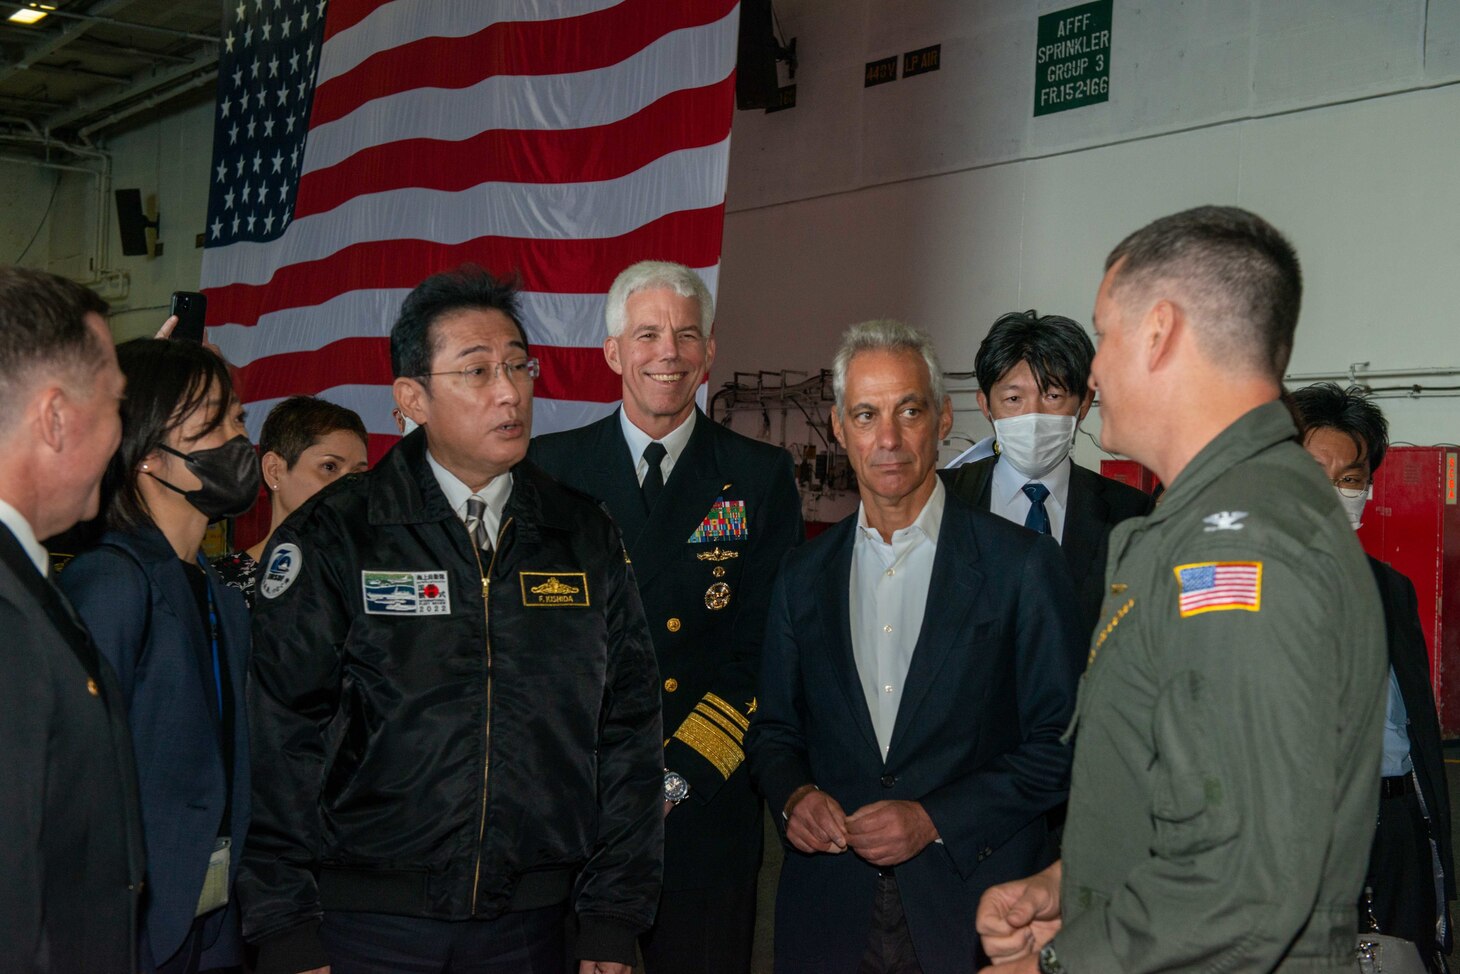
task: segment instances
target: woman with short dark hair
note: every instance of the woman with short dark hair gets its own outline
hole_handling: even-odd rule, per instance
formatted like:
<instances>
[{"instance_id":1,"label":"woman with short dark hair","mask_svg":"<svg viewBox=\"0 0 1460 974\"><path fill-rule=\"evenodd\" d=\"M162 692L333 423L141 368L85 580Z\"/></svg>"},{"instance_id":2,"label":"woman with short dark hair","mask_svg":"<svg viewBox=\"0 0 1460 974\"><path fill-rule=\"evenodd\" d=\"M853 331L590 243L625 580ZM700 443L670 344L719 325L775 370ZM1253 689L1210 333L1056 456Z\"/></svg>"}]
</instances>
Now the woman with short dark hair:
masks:
<instances>
[{"instance_id":1,"label":"woman with short dark hair","mask_svg":"<svg viewBox=\"0 0 1460 974\"><path fill-rule=\"evenodd\" d=\"M367 470L367 433L359 415L350 409L311 396L295 396L276 404L265 420L259 440L260 468L271 502L270 530L254 546L216 559L214 566L227 584L241 591L249 608L253 607L259 564L275 529L298 507L325 486L346 475Z\"/></svg>"}]
</instances>

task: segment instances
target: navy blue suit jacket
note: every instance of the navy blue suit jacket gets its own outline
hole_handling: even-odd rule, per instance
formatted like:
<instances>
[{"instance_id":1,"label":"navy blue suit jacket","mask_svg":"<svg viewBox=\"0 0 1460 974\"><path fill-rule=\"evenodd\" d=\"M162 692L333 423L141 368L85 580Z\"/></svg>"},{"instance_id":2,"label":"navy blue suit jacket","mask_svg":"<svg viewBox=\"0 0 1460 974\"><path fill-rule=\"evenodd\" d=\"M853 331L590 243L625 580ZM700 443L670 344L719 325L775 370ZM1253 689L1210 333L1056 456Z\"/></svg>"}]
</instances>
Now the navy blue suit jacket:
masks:
<instances>
[{"instance_id":1,"label":"navy blue suit jacket","mask_svg":"<svg viewBox=\"0 0 1460 974\"><path fill-rule=\"evenodd\" d=\"M98 547L71 560L61 574L61 584L115 672L127 706L137 765L148 866L140 962L143 970L171 956L183 941L194 918L208 862L218 836L225 806L226 781L209 640L181 562L160 531L151 527L137 532L107 532ZM231 812L232 866L236 869L249 818L249 764L244 697L251 622L241 594L225 585L210 567L208 577L220 628L220 653L226 661L232 686L234 768ZM233 903L210 918L206 928L202 969L240 963L241 943L237 905Z\"/></svg>"},{"instance_id":2,"label":"navy blue suit jacket","mask_svg":"<svg viewBox=\"0 0 1460 974\"><path fill-rule=\"evenodd\" d=\"M1128 518L1149 515L1154 508L1154 498L1139 490L1072 463L1061 547L1078 599L1071 607L1080 613L1080 621L1087 639L1101 622L1100 613L1105 594L1105 574L1109 535L1115 525ZM999 457L993 456L939 472L948 488L982 511L990 511L993 471Z\"/></svg>"},{"instance_id":3,"label":"navy blue suit jacket","mask_svg":"<svg viewBox=\"0 0 1460 974\"><path fill-rule=\"evenodd\" d=\"M1369 563L1379 589L1384 612L1390 664L1395 673L1407 713L1411 760L1434 827L1432 833L1444 878L1445 900L1454 900L1456 891L1450 802L1441 734L1430 675L1429 654L1418 612L1417 598L1413 584L1407 577L1382 561L1369 556Z\"/></svg>"},{"instance_id":4,"label":"navy blue suit jacket","mask_svg":"<svg viewBox=\"0 0 1460 974\"><path fill-rule=\"evenodd\" d=\"M58 591L37 571L10 530L0 524L0 717L0 906L0 970L7 972L132 972L135 968L139 890L143 876L143 846L132 751L123 701L110 667L100 658L84 627Z\"/></svg>"},{"instance_id":5,"label":"navy blue suit jacket","mask_svg":"<svg viewBox=\"0 0 1460 974\"><path fill-rule=\"evenodd\" d=\"M1054 858L1044 813L1065 799L1072 751L1059 740L1072 712L1085 643L1067 608L1074 596L1068 572L1055 542L981 511L948 493L925 611L885 763L878 745L855 662L850 633L849 583L856 518L855 514L788 556L776 583L767 627L758 708L747 739L752 776L778 818L793 790L812 782L839 802L847 814L875 801L896 799L922 802L942 838L894 870L922 971L932 974L973 971L978 965L974 919L978 898L989 885L1030 874ZM852 853L807 855L787 847L776 907L776 968L779 973L854 972L867 940L878 870Z\"/></svg>"}]
</instances>

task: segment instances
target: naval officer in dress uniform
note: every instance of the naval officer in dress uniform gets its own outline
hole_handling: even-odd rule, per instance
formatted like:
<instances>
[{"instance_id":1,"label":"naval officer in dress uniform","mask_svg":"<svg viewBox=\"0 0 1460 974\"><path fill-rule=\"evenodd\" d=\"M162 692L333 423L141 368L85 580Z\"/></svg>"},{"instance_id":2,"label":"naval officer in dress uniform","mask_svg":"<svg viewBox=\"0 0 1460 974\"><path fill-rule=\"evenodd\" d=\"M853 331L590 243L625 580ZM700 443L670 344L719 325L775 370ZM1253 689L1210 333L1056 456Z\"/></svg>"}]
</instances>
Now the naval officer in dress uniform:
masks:
<instances>
[{"instance_id":1,"label":"naval officer in dress uniform","mask_svg":"<svg viewBox=\"0 0 1460 974\"><path fill-rule=\"evenodd\" d=\"M697 274L682 265L646 260L621 272L607 295L605 353L609 366L622 377L622 407L599 423L534 439L529 456L554 477L603 501L622 529L653 637L661 673L665 746L665 883L655 927L640 941L648 974L744 974L749 971L762 836L761 807L743 767L743 736L755 707L755 683L771 585L782 557L804 534L789 454L715 424L696 407L694 397L714 359L713 300Z\"/></svg>"}]
</instances>

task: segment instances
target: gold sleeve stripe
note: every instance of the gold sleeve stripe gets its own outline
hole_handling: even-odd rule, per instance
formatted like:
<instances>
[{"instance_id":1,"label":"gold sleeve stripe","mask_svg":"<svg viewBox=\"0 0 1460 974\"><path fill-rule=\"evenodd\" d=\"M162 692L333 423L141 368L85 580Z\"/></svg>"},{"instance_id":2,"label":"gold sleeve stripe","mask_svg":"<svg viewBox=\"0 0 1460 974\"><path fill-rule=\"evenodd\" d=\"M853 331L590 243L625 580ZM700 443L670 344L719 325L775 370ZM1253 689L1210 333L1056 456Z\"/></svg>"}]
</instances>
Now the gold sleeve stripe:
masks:
<instances>
[{"instance_id":1,"label":"gold sleeve stripe","mask_svg":"<svg viewBox=\"0 0 1460 974\"><path fill-rule=\"evenodd\" d=\"M724 733L697 713L691 713L675 732L674 737L682 741L702 755L727 779L743 760L743 751L729 740Z\"/></svg>"},{"instance_id":2,"label":"gold sleeve stripe","mask_svg":"<svg viewBox=\"0 0 1460 974\"><path fill-rule=\"evenodd\" d=\"M719 708L734 720L744 729L748 729L749 719L734 707L714 693L706 693L702 700Z\"/></svg>"},{"instance_id":3,"label":"gold sleeve stripe","mask_svg":"<svg viewBox=\"0 0 1460 974\"><path fill-rule=\"evenodd\" d=\"M743 743L744 737L744 732L737 724L727 719L718 711L702 702L695 706L695 711L703 715L718 725L726 733L738 743Z\"/></svg>"}]
</instances>

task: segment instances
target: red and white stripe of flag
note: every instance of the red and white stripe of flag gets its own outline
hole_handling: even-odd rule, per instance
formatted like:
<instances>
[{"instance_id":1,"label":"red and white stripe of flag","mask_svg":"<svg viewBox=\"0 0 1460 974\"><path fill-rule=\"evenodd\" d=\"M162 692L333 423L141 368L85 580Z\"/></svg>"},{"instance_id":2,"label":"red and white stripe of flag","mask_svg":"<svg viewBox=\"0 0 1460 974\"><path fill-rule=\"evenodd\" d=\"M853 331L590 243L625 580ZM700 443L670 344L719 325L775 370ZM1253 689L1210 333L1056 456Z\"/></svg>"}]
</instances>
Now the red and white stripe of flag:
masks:
<instances>
[{"instance_id":1,"label":"red and white stripe of flag","mask_svg":"<svg viewBox=\"0 0 1460 974\"><path fill-rule=\"evenodd\" d=\"M293 218L278 240L211 247L204 255L202 288L209 297L210 336L237 367L254 431L275 401L298 393L322 395L363 415L377 456L394 439L388 333L404 294L427 275L467 262L522 276L524 320L544 370L536 385L535 433L578 426L606 414L619 399L619 381L602 360L603 296L615 275L632 261L649 258L674 260L699 269L714 292L722 239L738 15L736 0L330 0L316 88Z\"/></svg>"}]
</instances>

